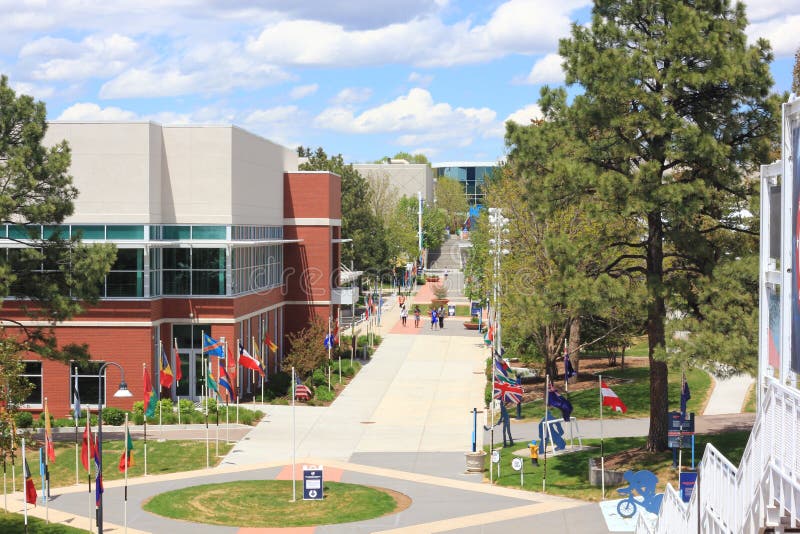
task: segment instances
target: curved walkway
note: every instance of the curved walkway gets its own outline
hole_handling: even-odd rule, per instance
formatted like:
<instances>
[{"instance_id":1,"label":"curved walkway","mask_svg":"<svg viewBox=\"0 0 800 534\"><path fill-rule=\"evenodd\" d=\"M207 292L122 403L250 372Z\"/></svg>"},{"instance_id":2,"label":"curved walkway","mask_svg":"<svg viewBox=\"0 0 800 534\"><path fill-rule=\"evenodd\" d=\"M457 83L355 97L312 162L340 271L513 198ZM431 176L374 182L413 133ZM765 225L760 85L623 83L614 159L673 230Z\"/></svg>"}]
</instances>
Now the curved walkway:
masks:
<instances>
[{"instance_id":1,"label":"curved walkway","mask_svg":"<svg viewBox=\"0 0 800 534\"><path fill-rule=\"evenodd\" d=\"M742 412L746 398L751 386L754 384L754 380L749 374L741 374L723 378L719 378L712 375L714 383L712 391L707 404L703 413L705 415L738 414Z\"/></svg>"}]
</instances>

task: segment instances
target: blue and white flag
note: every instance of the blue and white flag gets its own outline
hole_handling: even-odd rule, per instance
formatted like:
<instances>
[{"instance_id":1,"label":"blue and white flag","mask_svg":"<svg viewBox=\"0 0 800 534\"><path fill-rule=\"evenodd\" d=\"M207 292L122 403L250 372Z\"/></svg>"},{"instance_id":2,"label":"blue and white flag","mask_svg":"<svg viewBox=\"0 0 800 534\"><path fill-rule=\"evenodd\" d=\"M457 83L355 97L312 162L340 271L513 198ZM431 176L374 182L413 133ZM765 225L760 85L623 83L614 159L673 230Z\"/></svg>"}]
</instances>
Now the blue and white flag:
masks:
<instances>
[{"instance_id":1,"label":"blue and white flag","mask_svg":"<svg viewBox=\"0 0 800 534\"><path fill-rule=\"evenodd\" d=\"M326 349L332 349L333 347L334 341L334 337L332 333L328 333L325 337L323 342Z\"/></svg>"},{"instance_id":2,"label":"blue and white flag","mask_svg":"<svg viewBox=\"0 0 800 534\"><path fill-rule=\"evenodd\" d=\"M73 389L73 416L76 421L81 417L82 411L81 405L78 388L78 378L77 373L74 380Z\"/></svg>"}]
</instances>

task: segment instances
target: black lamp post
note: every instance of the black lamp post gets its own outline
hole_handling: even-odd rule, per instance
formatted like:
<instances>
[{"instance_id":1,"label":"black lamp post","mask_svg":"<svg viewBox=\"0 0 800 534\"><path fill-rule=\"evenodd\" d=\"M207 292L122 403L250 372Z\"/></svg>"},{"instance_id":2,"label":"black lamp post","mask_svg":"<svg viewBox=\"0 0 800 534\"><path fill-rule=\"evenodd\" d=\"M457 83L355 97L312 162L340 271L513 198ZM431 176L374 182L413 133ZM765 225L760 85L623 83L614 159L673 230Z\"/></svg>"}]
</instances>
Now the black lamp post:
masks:
<instances>
[{"instance_id":1,"label":"black lamp post","mask_svg":"<svg viewBox=\"0 0 800 534\"><path fill-rule=\"evenodd\" d=\"M102 441L103 437L102 424L103 386L102 380L105 376L106 368L110 365L117 367L121 373L121 380L118 389L113 396L120 398L131 398L133 395L129 390L126 383L124 370L121 365L112 361L103 363L98 372L98 457L100 461L98 467L98 475L102 481L102 474L103 465L102 454ZM103 493L99 492L99 501L97 511L97 534L103 534Z\"/></svg>"}]
</instances>

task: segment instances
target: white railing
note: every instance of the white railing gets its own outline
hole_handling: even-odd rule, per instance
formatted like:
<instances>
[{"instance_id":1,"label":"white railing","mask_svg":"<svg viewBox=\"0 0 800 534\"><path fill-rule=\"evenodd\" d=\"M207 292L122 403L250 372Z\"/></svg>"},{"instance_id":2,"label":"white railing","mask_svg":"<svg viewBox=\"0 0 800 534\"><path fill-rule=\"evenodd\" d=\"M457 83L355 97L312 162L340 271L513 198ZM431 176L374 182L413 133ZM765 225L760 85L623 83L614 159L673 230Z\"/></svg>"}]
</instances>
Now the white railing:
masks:
<instances>
[{"instance_id":1,"label":"white railing","mask_svg":"<svg viewBox=\"0 0 800 534\"><path fill-rule=\"evenodd\" d=\"M760 409L738 469L732 464L711 444L707 445L701 462L698 467L698 485L688 503L683 503L677 491L668 483L657 521L652 526L640 515L635 531L647 533L686 533L695 532L728 534L746 532L756 532L763 526L776 525L782 517L791 526L800 526L800 391L785 386L770 378L767 392Z\"/></svg>"}]
</instances>

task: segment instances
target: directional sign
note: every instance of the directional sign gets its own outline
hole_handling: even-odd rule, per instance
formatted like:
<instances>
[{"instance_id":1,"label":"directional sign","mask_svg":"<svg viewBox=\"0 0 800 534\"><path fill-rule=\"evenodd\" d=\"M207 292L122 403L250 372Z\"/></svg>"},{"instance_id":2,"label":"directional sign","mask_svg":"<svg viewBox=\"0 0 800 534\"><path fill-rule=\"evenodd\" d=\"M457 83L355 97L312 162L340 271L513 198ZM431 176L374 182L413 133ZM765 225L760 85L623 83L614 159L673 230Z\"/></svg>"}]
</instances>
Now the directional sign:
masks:
<instances>
[{"instance_id":1,"label":"directional sign","mask_svg":"<svg viewBox=\"0 0 800 534\"><path fill-rule=\"evenodd\" d=\"M303 466L303 500L321 500L324 498L323 491L323 471L322 466Z\"/></svg>"},{"instance_id":2,"label":"directional sign","mask_svg":"<svg viewBox=\"0 0 800 534\"><path fill-rule=\"evenodd\" d=\"M515 457L512 461L512 468L516 471L520 471L522 468L523 464L523 460L519 457Z\"/></svg>"}]
</instances>

